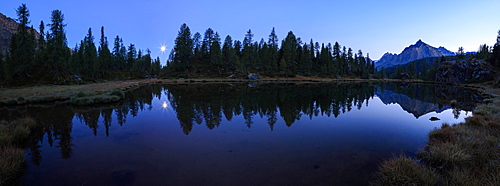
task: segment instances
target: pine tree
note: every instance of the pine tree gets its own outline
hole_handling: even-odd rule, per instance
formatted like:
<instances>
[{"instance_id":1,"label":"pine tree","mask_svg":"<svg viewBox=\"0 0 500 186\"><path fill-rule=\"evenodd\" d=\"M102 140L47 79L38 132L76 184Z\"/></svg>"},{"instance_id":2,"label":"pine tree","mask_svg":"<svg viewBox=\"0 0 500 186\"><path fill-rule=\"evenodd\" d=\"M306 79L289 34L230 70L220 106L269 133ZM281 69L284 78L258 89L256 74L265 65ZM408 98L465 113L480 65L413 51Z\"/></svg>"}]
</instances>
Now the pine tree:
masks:
<instances>
[{"instance_id":1,"label":"pine tree","mask_svg":"<svg viewBox=\"0 0 500 186\"><path fill-rule=\"evenodd\" d=\"M180 28L177 38L175 40L174 53L173 64L171 64L174 69L174 71L179 72L187 72L190 66L190 60L193 55L193 41L191 37L191 33L189 27L184 23Z\"/></svg>"},{"instance_id":2,"label":"pine tree","mask_svg":"<svg viewBox=\"0 0 500 186\"><path fill-rule=\"evenodd\" d=\"M333 57L333 64L334 74L338 75L342 74L342 70L343 66L341 58L341 48L339 43L337 42L335 42L332 53Z\"/></svg>"},{"instance_id":3,"label":"pine tree","mask_svg":"<svg viewBox=\"0 0 500 186\"><path fill-rule=\"evenodd\" d=\"M214 73L210 71L218 72L217 73L217 74L221 74L222 62L222 54L220 44L220 38L217 32L216 34L215 32L214 39L212 42L210 49L210 61L212 68L215 68L215 71L214 69L210 69L209 73Z\"/></svg>"},{"instance_id":4,"label":"pine tree","mask_svg":"<svg viewBox=\"0 0 500 186\"><path fill-rule=\"evenodd\" d=\"M58 73L64 72L65 69L67 69L68 60L70 55L70 51L68 50L66 36L64 28L65 28L66 24L64 24L64 16L60 10L53 10L51 14L51 24L47 25L50 27L50 31L47 35L47 54L48 56L47 61L53 73L57 74Z\"/></svg>"},{"instance_id":5,"label":"pine tree","mask_svg":"<svg viewBox=\"0 0 500 186\"><path fill-rule=\"evenodd\" d=\"M281 65L281 70L283 74L287 76L289 74L295 74L296 62L296 54L299 44L298 46L297 40L295 36L292 31L289 31L285 39L282 43L283 55L283 59Z\"/></svg>"},{"instance_id":6,"label":"pine tree","mask_svg":"<svg viewBox=\"0 0 500 186\"><path fill-rule=\"evenodd\" d=\"M249 71L251 66L254 65L255 59L254 49L253 40L253 35L250 29L247 32L243 41L243 48L241 52L241 64L240 69L244 71L246 74Z\"/></svg>"},{"instance_id":7,"label":"pine tree","mask_svg":"<svg viewBox=\"0 0 500 186\"><path fill-rule=\"evenodd\" d=\"M215 35L214 31L210 28L209 28L205 31L203 40L201 50L202 55L205 63L209 64L210 54L210 50L214 40L214 35Z\"/></svg>"},{"instance_id":8,"label":"pine tree","mask_svg":"<svg viewBox=\"0 0 500 186\"><path fill-rule=\"evenodd\" d=\"M269 56L268 59L269 60L264 62L270 63L269 64L269 70L275 72L278 70L278 47L278 41L279 43L278 37L275 32L275 29L274 26L269 36L268 45L268 51L267 51Z\"/></svg>"},{"instance_id":9,"label":"pine tree","mask_svg":"<svg viewBox=\"0 0 500 186\"><path fill-rule=\"evenodd\" d=\"M154 59L151 65L151 74L156 77L160 75L161 68L161 64L160 59L158 56L155 60Z\"/></svg>"},{"instance_id":10,"label":"pine tree","mask_svg":"<svg viewBox=\"0 0 500 186\"><path fill-rule=\"evenodd\" d=\"M16 33L12 35L11 39L9 55L8 56L5 71L6 69L6 75L8 79L14 78L14 76L31 76L28 71L32 68L34 59L35 49L35 40L33 32L33 29L28 27L30 14L26 4L22 4L16 11L18 17L17 20L19 23Z\"/></svg>"},{"instance_id":11,"label":"pine tree","mask_svg":"<svg viewBox=\"0 0 500 186\"><path fill-rule=\"evenodd\" d=\"M225 70L226 74L229 70L230 72L236 64L236 53L234 48L233 47L233 43L232 39L230 35L227 35L224 41L222 51L223 70Z\"/></svg>"},{"instance_id":12,"label":"pine tree","mask_svg":"<svg viewBox=\"0 0 500 186\"><path fill-rule=\"evenodd\" d=\"M98 76L98 71L99 67L96 48L94 42L94 37L93 37L91 28L89 28L88 31L87 35L82 42L83 48L82 62L83 62L81 69L86 76L94 79L99 77ZM79 67L74 67L77 68L81 68Z\"/></svg>"},{"instance_id":13,"label":"pine tree","mask_svg":"<svg viewBox=\"0 0 500 186\"><path fill-rule=\"evenodd\" d=\"M37 44L37 50L35 54L35 61L36 65L41 67L45 67L47 66L46 61L47 63L47 52L46 47L47 44L45 38L45 25L43 21L41 21L39 27L40 36L39 36Z\"/></svg>"},{"instance_id":14,"label":"pine tree","mask_svg":"<svg viewBox=\"0 0 500 186\"><path fill-rule=\"evenodd\" d=\"M465 59L465 53L463 47L459 47L457 54L456 53L457 60L461 60Z\"/></svg>"},{"instance_id":15,"label":"pine tree","mask_svg":"<svg viewBox=\"0 0 500 186\"><path fill-rule=\"evenodd\" d=\"M493 47L491 56L489 60L491 64L492 64L498 68L500 68L500 29L498 32L497 41Z\"/></svg>"},{"instance_id":16,"label":"pine tree","mask_svg":"<svg viewBox=\"0 0 500 186\"><path fill-rule=\"evenodd\" d=\"M100 44L98 48L98 63L100 64L100 68L99 69L101 74L103 74L106 72L111 70L113 65L112 63L113 59L111 53L109 49L107 38L104 33L104 27L101 27L101 31Z\"/></svg>"},{"instance_id":17,"label":"pine tree","mask_svg":"<svg viewBox=\"0 0 500 186\"><path fill-rule=\"evenodd\" d=\"M128 70L132 70L133 65L136 63L137 59L137 51L135 45L131 43L128 47L127 52L126 69Z\"/></svg>"},{"instance_id":18,"label":"pine tree","mask_svg":"<svg viewBox=\"0 0 500 186\"><path fill-rule=\"evenodd\" d=\"M83 48L80 47L83 46L83 42L82 40L79 46L77 43L73 49L73 51L69 61L69 65L72 67L69 72L75 74L79 74L81 75L79 71L81 69L76 69L83 67L82 57L83 53L82 55Z\"/></svg>"},{"instance_id":19,"label":"pine tree","mask_svg":"<svg viewBox=\"0 0 500 186\"><path fill-rule=\"evenodd\" d=\"M193 53L194 51L193 56L191 62L192 64L196 64L203 59L202 58L202 54L201 50L202 46L202 41L201 34L198 32L196 32L193 36L193 47L194 45Z\"/></svg>"},{"instance_id":20,"label":"pine tree","mask_svg":"<svg viewBox=\"0 0 500 186\"><path fill-rule=\"evenodd\" d=\"M152 65L152 61L153 61L151 56L151 52L149 48L147 50L146 48L146 53L142 58L141 63L141 67L139 68L143 71L147 72L151 71Z\"/></svg>"}]
</instances>

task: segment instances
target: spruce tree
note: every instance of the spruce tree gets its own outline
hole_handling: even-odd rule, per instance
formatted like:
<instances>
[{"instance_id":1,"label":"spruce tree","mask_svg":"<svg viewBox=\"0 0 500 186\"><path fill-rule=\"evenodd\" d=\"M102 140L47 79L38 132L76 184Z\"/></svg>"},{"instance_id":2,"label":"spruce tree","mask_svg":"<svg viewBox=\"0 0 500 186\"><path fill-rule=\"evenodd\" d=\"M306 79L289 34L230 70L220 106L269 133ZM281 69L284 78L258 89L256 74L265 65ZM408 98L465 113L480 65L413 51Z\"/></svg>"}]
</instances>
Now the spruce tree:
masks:
<instances>
[{"instance_id":1,"label":"spruce tree","mask_svg":"<svg viewBox=\"0 0 500 186\"><path fill-rule=\"evenodd\" d=\"M88 31L87 35L84 39L83 41L82 62L83 62L82 67L74 67L77 68L82 68L81 70L83 71L84 75L93 79L98 78L98 71L99 67L96 48L94 42L94 37L93 37L91 28L89 28Z\"/></svg>"},{"instance_id":2,"label":"spruce tree","mask_svg":"<svg viewBox=\"0 0 500 186\"><path fill-rule=\"evenodd\" d=\"M127 54L126 66L126 70L128 70L130 71L135 63L136 63L137 57L137 51L135 45L131 43L128 48L127 52L126 56Z\"/></svg>"},{"instance_id":3,"label":"spruce tree","mask_svg":"<svg viewBox=\"0 0 500 186\"><path fill-rule=\"evenodd\" d=\"M268 65L270 70L274 72L276 72L278 69L278 46L278 41L279 43L278 37L275 32L275 29L274 26L269 36L268 45L269 61L265 61L270 64Z\"/></svg>"},{"instance_id":4,"label":"spruce tree","mask_svg":"<svg viewBox=\"0 0 500 186\"><path fill-rule=\"evenodd\" d=\"M14 78L14 76L31 76L28 71L32 68L34 59L35 50L36 46L35 47L34 29L29 29L28 24L30 23L29 18L30 14L26 4L22 4L16 11L18 18L16 19L19 24L17 30L17 32L13 34L11 38L9 55L8 56L5 71L6 69L6 75L8 79Z\"/></svg>"},{"instance_id":5,"label":"spruce tree","mask_svg":"<svg viewBox=\"0 0 500 186\"><path fill-rule=\"evenodd\" d=\"M210 49L210 61L212 68L209 72L211 74L215 72L217 72L217 74L221 74L222 62L222 56L220 44L220 39L218 33L216 33L212 42Z\"/></svg>"},{"instance_id":6,"label":"spruce tree","mask_svg":"<svg viewBox=\"0 0 500 186\"><path fill-rule=\"evenodd\" d=\"M463 47L459 47L457 54L456 53L457 60L461 60L465 59L465 53Z\"/></svg>"},{"instance_id":7,"label":"spruce tree","mask_svg":"<svg viewBox=\"0 0 500 186\"><path fill-rule=\"evenodd\" d=\"M491 63L498 68L500 68L500 29L498 32L497 41L493 47L492 53L490 59L489 58L490 63Z\"/></svg>"},{"instance_id":8,"label":"spruce tree","mask_svg":"<svg viewBox=\"0 0 500 186\"><path fill-rule=\"evenodd\" d=\"M283 59L281 65L281 69L283 74L287 75L290 74L295 74L296 62L296 54L298 47L297 39L296 38L292 31L289 31L282 45L283 53Z\"/></svg>"},{"instance_id":9,"label":"spruce tree","mask_svg":"<svg viewBox=\"0 0 500 186\"><path fill-rule=\"evenodd\" d=\"M196 32L193 36L193 48L194 46L193 53L194 51L193 56L191 62L192 64L196 64L203 59L202 58L202 51L201 53L202 45L202 38L200 33L198 32Z\"/></svg>"},{"instance_id":10,"label":"spruce tree","mask_svg":"<svg viewBox=\"0 0 500 186\"><path fill-rule=\"evenodd\" d=\"M99 70L101 74L103 74L108 71L112 69L113 67L112 61L113 61L111 53L109 49L107 38L104 33L104 27L101 27L101 31L100 44L98 48L98 62L100 65L100 66Z\"/></svg>"},{"instance_id":11,"label":"spruce tree","mask_svg":"<svg viewBox=\"0 0 500 186\"><path fill-rule=\"evenodd\" d=\"M158 57L154 60L153 61L151 65L151 74L156 77L158 77L160 74L161 69L161 65L160 58Z\"/></svg>"},{"instance_id":12,"label":"spruce tree","mask_svg":"<svg viewBox=\"0 0 500 186\"><path fill-rule=\"evenodd\" d=\"M223 69L226 73L229 71L231 71L236 64L236 53L234 48L233 47L233 43L232 39L230 35L227 35L224 41L222 49L222 53Z\"/></svg>"},{"instance_id":13,"label":"spruce tree","mask_svg":"<svg viewBox=\"0 0 500 186\"><path fill-rule=\"evenodd\" d=\"M67 68L68 60L70 55L70 51L68 49L66 36L64 28L67 26L64 22L64 14L59 10L53 10L51 14L51 22L48 26L50 27L50 31L47 35L47 61L53 74L62 73Z\"/></svg>"},{"instance_id":14,"label":"spruce tree","mask_svg":"<svg viewBox=\"0 0 500 186\"><path fill-rule=\"evenodd\" d=\"M253 43L253 36L254 36L251 31L251 29L250 28L247 32L243 41L243 48L241 52L241 64L240 69L247 73L249 72L251 66L253 66L255 61L254 47L255 47Z\"/></svg>"},{"instance_id":15,"label":"spruce tree","mask_svg":"<svg viewBox=\"0 0 500 186\"><path fill-rule=\"evenodd\" d=\"M177 38L175 40L175 44L174 49L172 66L176 72L187 72L189 68L190 64L190 60L193 55L193 41L191 37L191 32L188 26L184 23L180 28Z\"/></svg>"},{"instance_id":16,"label":"spruce tree","mask_svg":"<svg viewBox=\"0 0 500 186\"><path fill-rule=\"evenodd\" d=\"M46 67L47 59L47 55L45 35L45 25L43 21L41 21L39 27L40 36L39 36L37 44L37 50L35 54L35 62L37 66Z\"/></svg>"},{"instance_id":17,"label":"spruce tree","mask_svg":"<svg viewBox=\"0 0 500 186\"><path fill-rule=\"evenodd\" d=\"M124 70L125 66L126 52L126 50L123 44L123 40L117 35L114 40L114 45L112 53L113 57L113 61L112 70L116 71L120 70Z\"/></svg>"}]
</instances>

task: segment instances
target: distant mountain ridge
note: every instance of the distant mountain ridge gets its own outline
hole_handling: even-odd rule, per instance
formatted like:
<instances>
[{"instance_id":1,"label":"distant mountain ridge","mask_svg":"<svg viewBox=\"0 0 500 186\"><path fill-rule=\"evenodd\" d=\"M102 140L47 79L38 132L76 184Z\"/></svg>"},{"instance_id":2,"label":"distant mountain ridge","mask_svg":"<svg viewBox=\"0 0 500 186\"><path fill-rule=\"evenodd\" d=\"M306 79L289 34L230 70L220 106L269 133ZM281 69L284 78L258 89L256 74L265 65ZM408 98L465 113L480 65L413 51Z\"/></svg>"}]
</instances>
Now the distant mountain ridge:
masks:
<instances>
[{"instance_id":1,"label":"distant mountain ridge","mask_svg":"<svg viewBox=\"0 0 500 186\"><path fill-rule=\"evenodd\" d=\"M18 27L19 23L18 23L13 19L4 15L5 14L0 13L0 53L4 53L8 51L10 47L10 43L12 35L17 32ZM35 29L35 37L37 40L40 36L40 35Z\"/></svg>"},{"instance_id":2,"label":"distant mountain ridge","mask_svg":"<svg viewBox=\"0 0 500 186\"><path fill-rule=\"evenodd\" d=\"M388 67L396 65L405 64L412 61L428 57L452 56L456 54L450 51L443 47L436 48L427 44L420 40L419 39L416 43L407 47L399 54L386 53L377 61L376 61L375 65L377 69L381 69L383 67Z\"/></svg>"}]
</instances>

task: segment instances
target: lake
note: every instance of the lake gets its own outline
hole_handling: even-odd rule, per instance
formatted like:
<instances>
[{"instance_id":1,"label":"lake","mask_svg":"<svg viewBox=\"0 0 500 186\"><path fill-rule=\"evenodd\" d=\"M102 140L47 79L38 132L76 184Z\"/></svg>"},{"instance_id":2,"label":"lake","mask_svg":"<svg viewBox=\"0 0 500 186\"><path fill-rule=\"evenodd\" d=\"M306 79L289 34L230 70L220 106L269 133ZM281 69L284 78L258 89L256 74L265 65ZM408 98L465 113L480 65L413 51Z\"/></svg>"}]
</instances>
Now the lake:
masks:
<instances>
[{"instance_id":1,"label":"lake","mask_svg":"<svg viewBox=\"0 0 500 186\"><path fill-rule=\"evenodd\" d=\"M126 99L119 103L82 107L77 107L64 104L40 105L6 108L0 109L1 119L9 120L22 116L31 116L40 123L40 129L34 132L26 150L28 166L21 181L25 185L368 185L378 165L384 160L404 153L413 156L424 146L429 131L446 123L457 123L472 115L471 111L482 98L480 94L472 90L452 86L402 83L239 83L228 84L198 83L194 84L171 84L147 86L126 93ZM438 117L439 121L430 121L430 117ZM457 104L450 107L451 100L456 100Z\"/></svg>"}]
</instances>

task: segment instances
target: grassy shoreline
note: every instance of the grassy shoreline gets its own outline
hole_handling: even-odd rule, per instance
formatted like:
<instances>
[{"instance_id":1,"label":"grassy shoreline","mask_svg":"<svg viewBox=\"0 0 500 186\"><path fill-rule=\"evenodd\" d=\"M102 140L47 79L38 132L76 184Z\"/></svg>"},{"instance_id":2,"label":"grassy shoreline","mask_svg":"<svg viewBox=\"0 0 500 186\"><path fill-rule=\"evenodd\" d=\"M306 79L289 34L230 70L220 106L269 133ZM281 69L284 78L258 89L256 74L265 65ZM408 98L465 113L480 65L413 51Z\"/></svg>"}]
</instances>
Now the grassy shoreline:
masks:
<instances>
[{"instance_id":1,"label":"grassy shoreline","mask_svg":"<svg viewBox=\"0 0 500 186\"><path fill-rule=\"evenodd\" d=\"M473 112L474 116L466 118L465 122L456 124L448 124L444 123L441 128L437 128L429 132L428 137L428 141L425 145L424 149L419 150L416 159L403 155L382 162L376 175L377 179L373 184L376 185L500 185L500 88L491 87L485 84L471 85L472 86L480 87L480 91L493 97L489 99L485 99L483 103L479 104Z\"/></svg>"}]
</instances>

